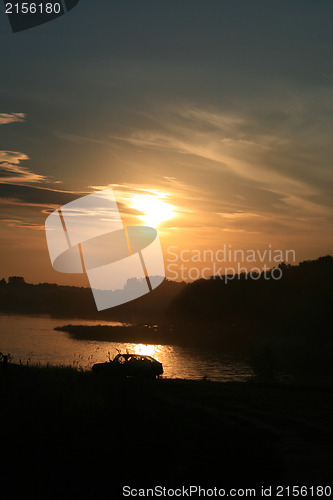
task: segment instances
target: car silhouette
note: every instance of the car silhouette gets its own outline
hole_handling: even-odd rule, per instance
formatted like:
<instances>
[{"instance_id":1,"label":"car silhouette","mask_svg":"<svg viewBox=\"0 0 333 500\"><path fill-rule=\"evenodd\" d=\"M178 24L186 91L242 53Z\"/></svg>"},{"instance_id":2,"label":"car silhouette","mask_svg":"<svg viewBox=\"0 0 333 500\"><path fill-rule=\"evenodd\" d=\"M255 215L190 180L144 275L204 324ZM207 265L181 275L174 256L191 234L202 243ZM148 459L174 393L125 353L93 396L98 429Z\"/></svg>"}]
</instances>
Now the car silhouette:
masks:
<instances>
[{"instance_id":1,"label":"car silhouette","mask_svg":"<svg viewBox=\"0 0 333 500\"><path fill-rule=\"evenodd\" d=\"M128 376L136 377L141 376L149 378L156 378L163 373L163 368L162 364L150 356L135 354L123 354L119 353L114 359L107 362L94 364L92 367L92 372L99 374L111 375L127 377Z\"/></svg>"}]
</instances>

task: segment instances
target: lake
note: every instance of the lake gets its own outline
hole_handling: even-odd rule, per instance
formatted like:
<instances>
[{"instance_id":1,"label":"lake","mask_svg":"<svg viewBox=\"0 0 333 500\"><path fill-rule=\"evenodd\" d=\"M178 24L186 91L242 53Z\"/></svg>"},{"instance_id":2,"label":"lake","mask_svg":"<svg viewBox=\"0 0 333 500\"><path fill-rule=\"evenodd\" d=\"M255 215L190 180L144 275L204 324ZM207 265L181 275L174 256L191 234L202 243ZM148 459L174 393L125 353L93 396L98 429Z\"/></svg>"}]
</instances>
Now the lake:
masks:
<instances>
[{"instance_id":1,"label":"lake","mask_svg":"<svg viewBox=\"0 0 333 500\"><path fill-rule=\"evenodd\" d=\"M11 354L11 362L47 365L70 365L78 368L89 369L94 363L106 361L109 357L113 358L117 354L117 350L143 354L152 356L163 364L164 372L163 376L167 378L201 379L205 377L213 381L246 381L254 375L251 369L244 360L234 358L229 355L198 348L158 345L79 340L72 338L69 333L54 331L55 327L67 324L104 325L120 325L116 322L51 318L46 316L14 315L0 315L0 351L5 354Z\"/></svg>"}]
</instances>

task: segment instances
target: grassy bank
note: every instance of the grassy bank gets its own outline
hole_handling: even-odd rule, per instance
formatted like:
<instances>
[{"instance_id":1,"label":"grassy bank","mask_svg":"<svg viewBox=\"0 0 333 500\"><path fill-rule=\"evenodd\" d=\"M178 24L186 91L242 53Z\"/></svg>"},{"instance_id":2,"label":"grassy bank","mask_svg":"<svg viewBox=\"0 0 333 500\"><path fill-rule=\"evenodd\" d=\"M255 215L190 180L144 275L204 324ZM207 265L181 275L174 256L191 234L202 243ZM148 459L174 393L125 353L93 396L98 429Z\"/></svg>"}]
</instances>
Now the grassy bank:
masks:
<instances>
[{"instance_id":1,"label":"grassy bank","mask_svg":"<svg viewBox=\"0 0 333 500\"><path fill-rule=\"evenodd\" d=\"M40 494L47 498L82 498L107 492L120 494L123 484L142 486L196 484L225 487L234 485L246 487L264 484L330 484L333 453L331 424L333 412L332 389L262 384L216 383L205 381L163 380L152 381L131 379L119 380L99 378L90 372L81 372L70 368L32 367L10 365L6 378L1 372L1 421L2 425L1 482L4 491Z\"/></svg>"}]
</instances>

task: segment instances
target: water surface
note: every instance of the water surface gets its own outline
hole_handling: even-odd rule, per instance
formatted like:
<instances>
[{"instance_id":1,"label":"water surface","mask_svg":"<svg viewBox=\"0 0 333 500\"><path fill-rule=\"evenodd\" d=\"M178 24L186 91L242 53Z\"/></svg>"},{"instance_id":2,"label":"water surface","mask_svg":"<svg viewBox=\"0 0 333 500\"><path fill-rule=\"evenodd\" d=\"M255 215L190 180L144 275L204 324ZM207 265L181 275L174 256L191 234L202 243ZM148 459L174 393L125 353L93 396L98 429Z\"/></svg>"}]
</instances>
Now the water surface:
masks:
<instances>
[{"instance_id":1,"label":"water surface","mask_svg":"<svg viewBox=\"0 0 333 500\"><path fill-rule=\"evenodd\" d=\"M138 344L119 342L92 341L73 339L69 333L54 331L55 327L70 323L74 324L97 325L120 325L116 322L76 319L56 319L45 316L9 315L0 315L0 351L6 354L10 353L13 362L18 362L46 365L70 365L88 370L94 363L106 361L109 357L113 358L117 354L118 350L151 355L163 364L165 378L174 378L199 379L205 377L214 381L247 381L252 375L252 370L243 360L234 358L229 355L214 352L197 348L160 345Z\"/></svg>"}]
</instances>

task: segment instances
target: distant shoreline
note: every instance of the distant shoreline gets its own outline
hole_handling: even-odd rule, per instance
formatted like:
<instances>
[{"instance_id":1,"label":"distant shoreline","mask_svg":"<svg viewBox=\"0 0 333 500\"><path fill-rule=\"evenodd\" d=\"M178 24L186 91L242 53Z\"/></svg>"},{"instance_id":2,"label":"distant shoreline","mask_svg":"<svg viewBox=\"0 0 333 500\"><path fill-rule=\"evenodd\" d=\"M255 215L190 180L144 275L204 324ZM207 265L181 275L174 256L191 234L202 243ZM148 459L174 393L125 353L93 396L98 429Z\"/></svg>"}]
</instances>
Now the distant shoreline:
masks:
<instances>
[{"instance_id":1,"label":"distant shoreline","mask_svg":"<svg viewBox=\"0 0 333 500\"><path fill-rule=\"evenodd\" d=\"M67 325L55 327L54 330L68 333L76 339L81 340L92 340L118 342L145 343L149 344L172 345L176 345L172 338L164 332L160 333L158 329L148 325L138 326L132 326L92 325L75 325L69 324Z\"/></svg>"}]
</instances>

